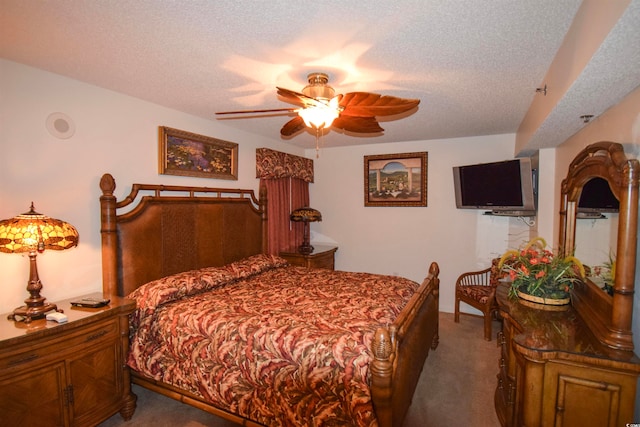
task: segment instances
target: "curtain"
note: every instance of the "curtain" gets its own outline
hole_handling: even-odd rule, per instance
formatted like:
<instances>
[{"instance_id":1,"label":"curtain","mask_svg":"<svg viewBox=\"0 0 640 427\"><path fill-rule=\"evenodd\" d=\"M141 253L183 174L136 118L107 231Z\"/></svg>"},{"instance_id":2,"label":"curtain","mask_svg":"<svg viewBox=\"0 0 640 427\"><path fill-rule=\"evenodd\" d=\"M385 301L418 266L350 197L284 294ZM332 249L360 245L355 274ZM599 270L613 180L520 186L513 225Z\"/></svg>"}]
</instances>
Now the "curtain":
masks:
<instances>
[{"instance_id":1,"label":"curtain","mask_svg":"<svg viewBox=\"0 0 640 427\"><path fill-rule=\"evenodd\" d=\"M309 182L313 182L313 160L265 148L258 148L256 152L256 174L260 181L260 185L265 187L267 191L268 241L268 250L270 254L277 254L282 251L293 250L302 243L304 230L304 223L294 223L289 220L290 213L294 210L309 205Z\"/></svg>"},{"instance_id":2,"label":"curtain","mask_svg":"<svg viewBox=\"0 0 640 427\"><path fill-rule=\"evenodd\" d=\"M291 178L291 211L303 207L309 206L310 203L309 198L309 187L308 182L297 178ZM305 224L300 222L293 222L289 221L292 231L290 234L289 247L296 247L296 248L302 244Z\"/></svg>"}]
</instances>

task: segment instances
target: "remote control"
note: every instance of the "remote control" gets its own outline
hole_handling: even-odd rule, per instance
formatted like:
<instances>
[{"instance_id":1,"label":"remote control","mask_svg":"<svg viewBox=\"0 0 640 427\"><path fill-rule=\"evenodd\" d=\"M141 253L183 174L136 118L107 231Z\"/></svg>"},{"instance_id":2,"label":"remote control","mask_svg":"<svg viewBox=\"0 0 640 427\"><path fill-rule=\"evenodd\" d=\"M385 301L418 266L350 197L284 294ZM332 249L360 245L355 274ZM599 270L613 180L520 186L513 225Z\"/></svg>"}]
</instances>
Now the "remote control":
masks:
<instances>
[{"instance_id":1,"label":"remote control","mask_svg":"<svg viewBox=\"0 0 640 427\"><path fill-rule=\"evenodd\" d=\"M46 314L46 320L57 321L55 322L62 323L67 322L68 320L67 316L65 314L58 312L54 312Z\"/></svg>"},{"instance_id":2,"label":"remote control","mask_svg":"<svg viewBox=\"0 0 640 427\"><path fill-rule=\"evenodd\" d=\"M105 306L110 303L110 299L94 298L85 298L75 301L71 301L71 306L90 308L97 308Z\"/></svg>"}]
</instances>

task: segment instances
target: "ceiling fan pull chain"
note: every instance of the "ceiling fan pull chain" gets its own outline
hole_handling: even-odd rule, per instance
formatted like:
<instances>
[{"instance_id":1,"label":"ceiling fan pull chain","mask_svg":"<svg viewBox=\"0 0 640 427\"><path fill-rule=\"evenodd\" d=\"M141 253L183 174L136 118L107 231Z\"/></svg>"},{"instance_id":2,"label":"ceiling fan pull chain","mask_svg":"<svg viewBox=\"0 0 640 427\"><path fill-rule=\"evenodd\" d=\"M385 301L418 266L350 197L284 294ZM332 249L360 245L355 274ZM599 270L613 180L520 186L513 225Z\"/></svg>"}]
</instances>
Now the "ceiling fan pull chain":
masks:
<instances>
[{"instance_id":1,"label":"ceiling fan pull chain","mask_svg":"<svg viewBox=\"0 0 640 427\"><path fill-rule=\"evenodd\" d=\"M319 148L320 128L316 128L316 157L318 160L319 156Z\"/></svg>"}]
</instances>

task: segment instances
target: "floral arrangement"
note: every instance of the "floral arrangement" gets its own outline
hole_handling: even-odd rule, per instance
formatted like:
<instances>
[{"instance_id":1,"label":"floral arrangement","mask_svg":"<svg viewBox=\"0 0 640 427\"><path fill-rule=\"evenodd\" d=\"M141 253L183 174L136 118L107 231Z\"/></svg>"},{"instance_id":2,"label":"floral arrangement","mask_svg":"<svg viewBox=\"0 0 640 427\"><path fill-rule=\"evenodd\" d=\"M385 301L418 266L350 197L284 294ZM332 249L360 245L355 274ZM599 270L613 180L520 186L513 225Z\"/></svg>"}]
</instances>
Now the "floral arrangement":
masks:
<instances>
[{"instance_id":1,"label":"floral arrangement","mask_svg":"<svg viewBox=\"0 0 640 427\"><path fill-rule=\"evenodd\" d=\"M601 265L595 266L591 269L591 276L602 279L603 285L603 290L609 294L609 295L613 295L613 291L615 275L616 262L615 258L615 254L609 253L608 260Z\"/></svg>"},{"instance_id":2,"label":"floral arrangement","mask_svg":"<svg viewBox=\"0 0 640 427\"><path fill-rule=\"evenodd\" d=\"M573 256L562 257L554 255L552 251L548 249L545 239L538 237L533 239L517 250L509 250L502 255L499 264L499 268L508 273L511 284L509 296L517 296L518 291L540 298L557 299L566 298L575 281L585 277L585 271L581 262Z\"/></svg>"}]
</instances>

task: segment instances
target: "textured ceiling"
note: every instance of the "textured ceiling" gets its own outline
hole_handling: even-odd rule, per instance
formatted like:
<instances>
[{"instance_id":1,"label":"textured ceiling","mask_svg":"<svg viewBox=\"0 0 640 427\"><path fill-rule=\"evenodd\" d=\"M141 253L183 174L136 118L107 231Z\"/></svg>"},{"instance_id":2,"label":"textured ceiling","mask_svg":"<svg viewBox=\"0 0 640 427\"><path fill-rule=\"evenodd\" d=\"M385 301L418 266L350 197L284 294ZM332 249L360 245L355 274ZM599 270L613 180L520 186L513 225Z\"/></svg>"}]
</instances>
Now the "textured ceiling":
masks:
<instances>
[{"instance_id":1,"label":"textured ceiling","mask_svg":"<svg viewBox=\"0 0 640 427\"><path fill-rule=\"evenodd\" d=\"M373 137L352 136L333 131L324 136L324 146L334 146L515 133L565 36L581 2L577 0L442 0L308 1L287 0L257 1L223 0L120 0L98 1L76 0L0 0L0 53L2 57L216 121L216 111L290 107L276 96L276 85L300 92L310 71L327 72L337 93L364 91L422 100L417 112L400 120L380 121L385 134ZM290 118L283 116L219 120L224 125L279 139L279 128ZM314 147L313 135L304 132L288 142L303 147ZM563 123L548 122L554 129L563 127Z\"/></svg>"},{"instance_id":2,"label":"textured ceiling","mask_svg":"<svg viewBox=\"0 0 640 427\"><path fill-rule=\"evenodd\" d=\"M527 146L519 154L524 155L531 154L537 150L556 146L581 129L585 124L579 119L583 114L591 115L595 119L610 107L618 103L629 93L640 86L640 0L633 0L603 41L579 76L571 85L546 119L527 142Z\"/></svg>"}]
</instances>

